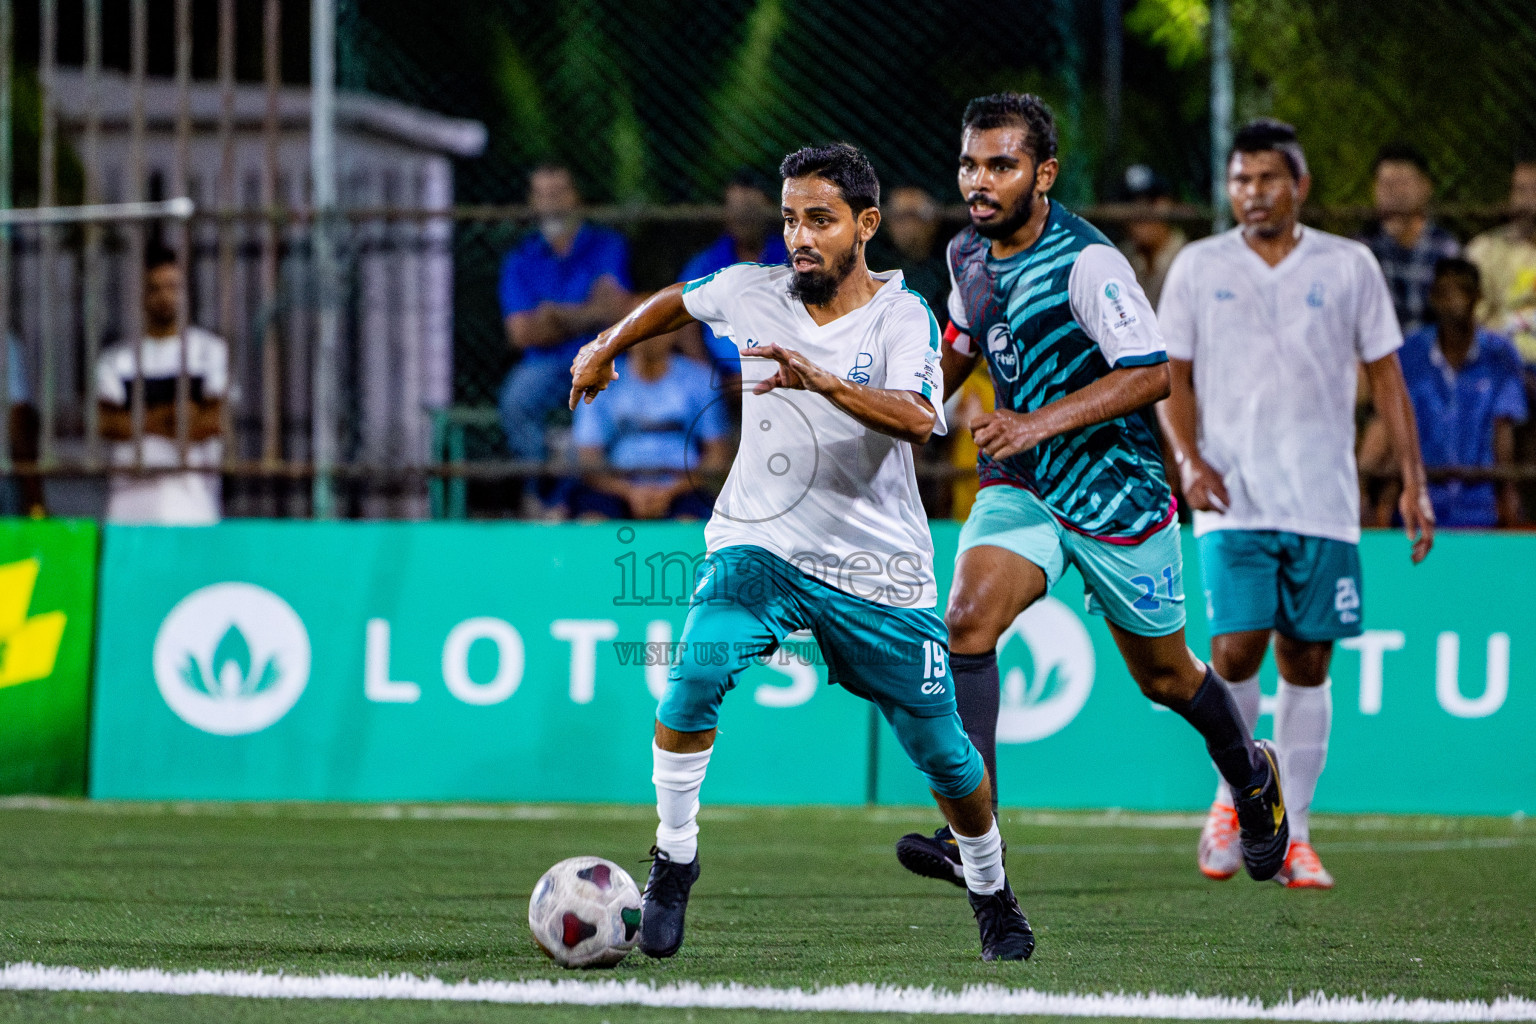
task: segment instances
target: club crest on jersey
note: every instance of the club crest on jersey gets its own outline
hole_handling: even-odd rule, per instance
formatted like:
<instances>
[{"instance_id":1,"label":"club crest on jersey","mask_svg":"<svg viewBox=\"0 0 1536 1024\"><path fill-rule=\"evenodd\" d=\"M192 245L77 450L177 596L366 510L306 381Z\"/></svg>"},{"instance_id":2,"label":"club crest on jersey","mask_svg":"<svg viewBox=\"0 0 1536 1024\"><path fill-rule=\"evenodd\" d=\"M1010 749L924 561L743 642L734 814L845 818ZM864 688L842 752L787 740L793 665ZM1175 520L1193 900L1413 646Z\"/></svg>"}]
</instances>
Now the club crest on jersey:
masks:
<instances>
[{"instance_id":1,"label":"club crest on jersey","mask_svg":"<svg viewBox=\"0 0 1536 1024\"><path fill-rule=\"evenodd\" d=\"M1306 297L1306 302L1309 307L1316 308L1322 308L1324 305L1325 291L1323 283L1319 281L1313 283Z\"/></svg>"},{"instance_id":2,"label":"club crest on jersey","mask_svg":"<svg viewBox=\"0 0 1536 1024\"><path fill-rule=\"evenodd\" d=\"M999 320L987 331L986 346L992 366L1004 380L1011 383L1017 381L1019 373L1019 356L1007 323Z\"/></svg>"},{"instance_id":3,"label":"club crest on jersey","mask_svg":"<svg viewBox=\"0 0 1536 1024\"><path fill-rule=\"evenodd\" d=\"M868 385L871 377L867 371L873 364L873 357L871 353L865 352L859 352L856 357L855 364L846 374L846 379L861 385Z\"/></svg>"}]
</instances>

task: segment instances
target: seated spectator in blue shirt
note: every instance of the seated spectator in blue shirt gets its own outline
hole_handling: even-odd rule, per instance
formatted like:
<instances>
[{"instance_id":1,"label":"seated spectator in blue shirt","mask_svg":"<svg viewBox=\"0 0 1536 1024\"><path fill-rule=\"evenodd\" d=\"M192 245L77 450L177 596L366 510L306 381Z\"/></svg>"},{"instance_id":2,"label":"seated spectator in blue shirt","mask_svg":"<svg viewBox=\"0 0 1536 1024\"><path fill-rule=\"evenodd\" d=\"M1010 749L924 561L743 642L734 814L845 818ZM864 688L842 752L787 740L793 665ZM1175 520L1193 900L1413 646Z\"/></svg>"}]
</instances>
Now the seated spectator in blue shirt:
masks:
<instances>
[{"instance_id":1,"label":"seated spectator in blue shirt","mask_svg":"<svg viewBox=\"0 0 1536 1024\"><path fill-rule=\"evenodd\" d=\"M713 498L703 489L709 475L727 469L730 458L724 402L711 384L709 371L694 360L672 354L677 334L654 337L634 347L617 364L618 379L611 384L599 402L577 404L572 435L581 463L588 471L572 498L572 513L578 518L706 518L712 510Z\"/></svg>"},{"instance_id":2,"label":"seated spectator in blue shirt","mask_svg":"<svg viewBox=\"0 0 1536 1024\"><path fill-rule=\"evenodd\" d=\"M1408 336L1399 357L1414 408L1425 467L1504 467L1514 462L1514 426L1527 420L1527 407L1521 362L1515 347L1508 339L1476 326L1475 310L1480 298L1480 278L1476 266L1461 258L1443 259L1436 265L1429 301L1437 323ZM1485 527L1512 525L1518 518L1517 496L1513 484L1454 480L1429 484L1437 524L1452 527Z\"/></svg>"},{"instance_id":3,"label":"seated spectator in blue shirt","mask_svg":"<svg viewBox=\"0 0 1536 1024\"><path fill-rule=\"evenodd\" d=\"M699 279L726 267L742 262L777 264L786 262L788 257L779 226L778 204L771 198L763 178L748 168L737 171L726 188L723 199L725 231L714 243L694 256L684 267L679 280L685 282ZM740 377L739 354L730 339L718 339L707 326L700 324L704 348L721 381Z\"/></svg>"},{"instance_id":4,"label":"seated spectator in blue shirt","mask_svg":"<svg viewBox=\"0 0 1536 1024\"><path fill-rule=\"evenodd\" d=\"M568 167L550 164L537 167L530 177L528 201L538 219L537 231L505 256L498 293L509 343L521 357L503 382L498 401L500 418L511 454L520 459L539 460L546 457L545 422L550 413L568 403L571 362L579 348L603 329L619 320L632 306L626 241L618 232L583 222L580 198Z\"/></svg>"}]
</instances>

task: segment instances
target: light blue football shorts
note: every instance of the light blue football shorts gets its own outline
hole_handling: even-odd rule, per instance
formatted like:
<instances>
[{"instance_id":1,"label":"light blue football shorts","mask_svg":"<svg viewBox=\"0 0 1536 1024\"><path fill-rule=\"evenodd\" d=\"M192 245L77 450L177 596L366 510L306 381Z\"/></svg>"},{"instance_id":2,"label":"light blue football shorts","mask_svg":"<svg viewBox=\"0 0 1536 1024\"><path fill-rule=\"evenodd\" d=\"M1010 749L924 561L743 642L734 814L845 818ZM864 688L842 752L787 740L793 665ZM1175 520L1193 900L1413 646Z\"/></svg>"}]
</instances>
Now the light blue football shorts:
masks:
<instances>
[{"instance_id":1,"label":"light blue football shorts","mask_svg":"<svg viewBox=\"0 0 1536 1024\"><path fill-rule=\"evenodd\" d=\"M1055 586L1069 564L1077 567L1085 583L1087 612L1102 616L1128 632L1144 636L1164 636L1182 629L1186 623L1179 529L1176 519L1138 543L1116 543L1082 534L1064 525L1042 500L1026 489L1007 485L983 486L959 535L958 553L979 546L996 546L1012 552L1040 567L1046 575L1048 589Z\"/></svg>"}]
</instances>

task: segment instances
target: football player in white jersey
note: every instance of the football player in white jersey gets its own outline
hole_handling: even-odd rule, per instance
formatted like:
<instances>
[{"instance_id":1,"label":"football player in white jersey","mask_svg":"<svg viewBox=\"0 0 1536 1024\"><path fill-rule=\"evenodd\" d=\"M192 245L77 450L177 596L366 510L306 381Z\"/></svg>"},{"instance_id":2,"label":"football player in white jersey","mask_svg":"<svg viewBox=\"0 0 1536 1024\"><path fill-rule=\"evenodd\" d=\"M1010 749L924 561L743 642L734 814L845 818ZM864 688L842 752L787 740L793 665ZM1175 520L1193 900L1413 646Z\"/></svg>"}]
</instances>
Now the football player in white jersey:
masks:
<instances>
[{"instance_id":1,"label":"football player in white jersey","mask_svg":"<svg viewBox=\"0 0 1536 1024\"><path fill-rule=\"evenodd\" d=\"M1330 663L1335 640L1361 634L1363 608L1358 544L1360 519L1354 420L1357 367L1362 364L1400 464L1403 486L1400 508L1415 564L1429 554L1435 528L1413 414L1396 353L1403 342L1383 274L1368 248L1357 242L1299 225L1297 218L1310 184L1304 154L1292 126L1264 118L1239 130L1228 164L1228 194L1239 226L1182 249L1169 270L1158 313L1171 363L1172 391L1159 413L1180 467L1184 494L1192 505L1216 671L1227 681L1250 730L1259 716L1258 671L1273 637L1280 682L1274 721L1283 790L1291 818L1291 843L1277 881L1294 888L1330 888L1334 882L1310 844L1309 807L1325 760L1331 723ZM1211 879L1229 878L1238 868L1237 825L1230 793L1221 783L1198 846L1198 867Z\"/></svg>"},{"instance_id":2,"label":"football player in white jersey","mask_svg":"<svg viewBox=\"0 0 1536 1024\"><path fill-rule=\"evenodd\" d=\"M1001 839L982 762L958 720L944 623L937 613L932 544L916 485L912 447L944 429L938 326L922 298L905 287L900 271L870 273L863 250L880 223L878 180L864 155L846 143L803 149L784 158L782 208L789 265L737 264L702 279L665 288L583 349L572 366L571 404L593 400L617 375L613 360L632 345L697 320L739 348L744 380L742 444L705 532L708 553L700 568L667 692L657 708L653 752L660 822L643 906L639 946L650 957L671 957L682 944L687 896L699 873L697 811L722 699L748 665L797 630L809 628L822 648L831 681L877 705L928 784L956 837L985 959L1022 960L1034 950L1034 936L1004 876Z\"/></svg>"}]
</instances>

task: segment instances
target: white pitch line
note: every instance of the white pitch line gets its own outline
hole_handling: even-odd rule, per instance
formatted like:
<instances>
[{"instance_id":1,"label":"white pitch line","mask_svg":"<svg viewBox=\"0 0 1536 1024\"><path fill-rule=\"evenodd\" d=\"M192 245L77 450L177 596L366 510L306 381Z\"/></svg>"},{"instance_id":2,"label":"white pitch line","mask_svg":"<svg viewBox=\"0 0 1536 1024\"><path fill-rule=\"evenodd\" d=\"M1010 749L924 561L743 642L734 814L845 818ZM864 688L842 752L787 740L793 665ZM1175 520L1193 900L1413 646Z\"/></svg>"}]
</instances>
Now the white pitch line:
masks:
<instances>
[{"instance_id":1,"label":"white pitch line","mask_svg":"<svg viewBox=\"0 0 1536 1024\"><path fill-rule=\"evenodd\" d=\"M351 976L335 974L313 976L225 971L168 972L156 969L93 969L20 963L0 966L0 990L224 996L241 998L378 999L584 1006L631 1005L664 1008L980 1015L1011 1015L1212 1020L1266 1020L1324 1022L1377 1022L1536 1021L1536 1000L1506 996L1492 1002L1327 996L1321 993L1268 1005L1249 997L1145 994L1057 994L989 985L950 990L853 984L809 990L684 982L657 986L637 981L446 981L409 975Z\"/></svg>"}]
</instances>

